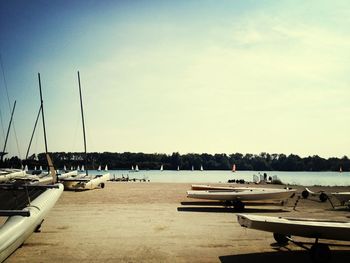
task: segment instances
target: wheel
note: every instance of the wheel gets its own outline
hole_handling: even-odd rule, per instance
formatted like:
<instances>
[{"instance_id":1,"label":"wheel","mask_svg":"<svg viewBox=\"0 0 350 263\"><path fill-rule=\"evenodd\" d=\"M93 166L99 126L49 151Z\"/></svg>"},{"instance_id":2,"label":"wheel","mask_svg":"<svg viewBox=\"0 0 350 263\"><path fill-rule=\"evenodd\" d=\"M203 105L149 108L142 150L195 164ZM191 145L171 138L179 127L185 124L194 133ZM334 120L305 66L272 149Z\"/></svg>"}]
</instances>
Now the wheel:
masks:
<instances>
[{"instance_id":1,"label":"wheel","mask_svg":"<svg viewBox=\"0 0 350 263\"><path fill-rule=\"evenodd\" d=\"M243 211L245 206L244 203L240 202L242 201L237 201L232 205L234 206L234 210L237 211Z\"/></svg>"},{"instance_id":2,"label":"wheel","mask_svg":"<svg viewBox=\"0 0 350 263\"><path fill-rule=\"evenodd\" d=\"M290 235L286 235L277 233L274 233L273 236L276 242L280 245L286 245L289 241Z\"/></svg>"},{"instance_id":3,"label":"wheel","mask_svg":"<svg viewBox=\"0 0 350 263\"><path fill-rule=\"evenodd\" d=\"M303 190L305 191L302 191L302 197L305 199L307 199L309 195L309 192L307 190Z\"/></svg>"},{"instance_id":4,"label":"wheel","mask_svg":"<svg viewBox=\"0 0 350 263\"><path fill-rule=\"evenodd\" d=\"M101 183L100 186L102 188L106 187L105 186L105 183Z\"/></svg>"},{"instance_id":5,"label":"wheel","mask_svg":"<svg viewBox=\"0 0 350 263\"><path fill-rule=\"evenodd\" d=\"M311 258L314 263L326 263L330 261L331 257L331 252L328 246L329 245L316 243L317 244L312 245L310 252L311 254Z\"/></svg>"},{"instance_id":6,"label":"wheel","mask_svg":"<svg viewBox=\"0 0 350 263\"><path fill-rule=\"evenodd\" d=\"M328 198L327 194L323 193L321 193L319 197L319 200L322 202L326 202Z\"/></svg>"}]
</instances>

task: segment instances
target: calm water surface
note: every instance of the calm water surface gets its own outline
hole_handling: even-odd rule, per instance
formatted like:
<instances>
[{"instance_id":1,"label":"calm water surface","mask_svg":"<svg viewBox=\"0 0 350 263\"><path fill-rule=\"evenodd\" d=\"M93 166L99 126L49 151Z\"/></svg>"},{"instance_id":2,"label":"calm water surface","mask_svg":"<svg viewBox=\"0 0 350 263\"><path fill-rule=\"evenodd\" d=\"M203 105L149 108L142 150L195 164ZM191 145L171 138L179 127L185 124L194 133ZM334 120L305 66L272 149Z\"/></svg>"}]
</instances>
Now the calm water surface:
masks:
<instances>
[{"instance_id":1,"label":"calm water surface","mask_svg":"<svg viewBox=\"0 0 350 263\"><path fill-rule=\"evenodd\" d=\"M238 171L234 173L230 171L171 171L163 170L165 171L153 170L141 170L138 172L132 172L125 170L110 170L111 178L125 176L125 177L141 179L145 178L153 182L163 182L196 183L213 183L226 182L231 179L243 179L247 181L253 181L253 175L263 174L265 172L268 177L276 175L284 184L288 184L310 186L314 185L331 186L350 186L350 172L345 172L341 173L337 172L291 172L269 171Z\"/></svg>"}]
</instances>

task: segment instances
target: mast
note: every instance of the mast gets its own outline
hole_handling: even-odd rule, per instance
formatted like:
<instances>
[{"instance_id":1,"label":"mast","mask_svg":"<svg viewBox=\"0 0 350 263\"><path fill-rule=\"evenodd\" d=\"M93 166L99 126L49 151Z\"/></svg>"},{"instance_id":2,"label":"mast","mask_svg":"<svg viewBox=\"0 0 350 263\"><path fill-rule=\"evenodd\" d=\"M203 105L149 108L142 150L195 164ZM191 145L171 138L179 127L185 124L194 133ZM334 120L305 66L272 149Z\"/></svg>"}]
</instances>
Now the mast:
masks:
<instances>
[{"instance_id":1,"label":"mast","mask_svg":"<svg viewBox=\"0 0 350 263\"><path fill-rule=\"evenodd\" d=\"M84 118L83 105L81 89L80 75L79 71L77 72L78 76L78 82L79 86L80 102L81 109L82 123L83 129L84 147L85 159L86 175L88 175L87 161L87 157L86 142L85 127Z\"/></svg>"},{"instance_id":2,"label":"mast","mask_svg":"<svg viewBox=\"0 0 350 263\"><path fill-rule=\"evenodd\" d=\"M41 84L40 73L38 73L39 88L40 92L41 107L42 119L44 135L45 147L45 152L47 156L48 153L47 141L46 134L45 120L44 113L44 109L43 104L42 93Z\"/></svg>"},{"instance_id":3,"label":"mast","mask_svg":"<svg viewBox=\"0 0 350 263\"><path fill-rule=\"evenodd\" d=\"M3 150L0 154L1 154L1 161L3 161L3 158L5 154L6 147L9 134L10 130L13 117L16 104L16 100L14 103L14 105L12 111L10 120L6 136Z\"/></svg>"}]
</instances>

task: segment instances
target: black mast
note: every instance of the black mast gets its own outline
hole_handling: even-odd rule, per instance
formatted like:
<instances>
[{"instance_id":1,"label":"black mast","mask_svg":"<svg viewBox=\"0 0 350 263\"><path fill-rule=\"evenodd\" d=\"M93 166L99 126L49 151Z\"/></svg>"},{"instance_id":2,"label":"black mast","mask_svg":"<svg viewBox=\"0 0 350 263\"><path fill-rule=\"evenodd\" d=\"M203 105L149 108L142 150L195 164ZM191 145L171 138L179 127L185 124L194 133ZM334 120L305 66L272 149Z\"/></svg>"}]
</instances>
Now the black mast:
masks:
<instances>
[{"instance_id":1,"label":"black mast","mask_svg":"<svg viewBox=\"0 0 350 263\"><path fill-rule=\"evenodd\" d=\"M44 135L45 147L45 151L47 157L48 151L47 143L46 132L45 124L44 111L42 95L41 84L40 73L38 73L39 88L40 92L41 108L42 117L43 127Z\"/></svg>"},{"instance_id":2,"label":"black mast","mask_svg":"<svg viewBox=\"0 0 350 263\"><path fill-rule=\"evenodd\" d=\"M3 158L6 153L5 152L8 138L10 130L13 117L15 109L16 104L16 100L14 103L14 105L12 111L10 120L9 125L8 127L6 136L3 150L0 154L1 154L1 161L3 161Z\"/></svg>"},{"instance_id":3,"label":"black mast","mask_svg":"<svg viewBox=\"0 0 350 263\"><path fill-rule=\"evenodd\" d=\"M85 167L86 175L88 175L87 162L87 156L86 143L85 126L84 120L83 105L81 89L80 74L78 70L77 75L78 73L78 78L79 90L80 98L81 112L82 120L83 132L84 144L85 162Z\"/></svg>"}]
</instances>

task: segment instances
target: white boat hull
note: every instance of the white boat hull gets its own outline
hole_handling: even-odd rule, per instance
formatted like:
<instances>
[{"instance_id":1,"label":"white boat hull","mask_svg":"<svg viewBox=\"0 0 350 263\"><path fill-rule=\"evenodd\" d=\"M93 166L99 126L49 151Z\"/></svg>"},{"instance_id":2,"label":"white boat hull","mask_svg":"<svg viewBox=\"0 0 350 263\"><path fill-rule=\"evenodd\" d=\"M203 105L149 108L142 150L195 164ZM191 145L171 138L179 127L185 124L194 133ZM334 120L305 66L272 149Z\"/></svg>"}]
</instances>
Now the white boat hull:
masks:
<instances>
[{"instance_id":1,"label":"white boat hull","mask_svg":"<svg viewBox=\"0 0 350 263\"><path fill-rule=\"evenodd\" d=\"M285 200L289 198L294 194L296 190L277 189L259 188L253 188L255 189L232 191L211 190L205 191L187 191L187 197L190 198L210 200L229 201L266 201Z\"/></svg>"},{"instance_id":2,"label":"white boat hull","mask_svg":"<svg viewBox=\"0 0 350 263\"><path fill-rule=\"evenodd\" d=\"M16 250L19 246L23 244L25 240L29 237L42 222L47 213L48 213L55 204L61 195L63 191L63 185L59 183L59 188L48 189L32 201L30 206L23 209L30 212L30 217L14 216L9 217L6 221L0 228L0 262L2 262Z\"/></svg>"},{"instance_id":3,"label":"white boat hull","mask_svg":"<svg viewBox=\"0 0 350 263\"><path fill-rule=\"evenodd\" d=\"M275 217L255 215L239 214L238 213L237 217L239 224L243 227L264 231L286 235L291 235L303 237L328 239L335 240L350 241L350 222L330 221L325 220L309 219L284 218L280 217Z\"/></svg>"},{"instance_id":4,"label":"white boat hull","mask_svg":"<svg viewBox=\"0 0 350 263\"><path fill-rule=\"evenodd\" d=\"M0 183L6 182L13 179L20 178L24 178L26 176L26 172L21 170L15 169L1 169L0 172Z\"/></svg>"},{"instance_id":5,"label":"white boat hull","mask_svg":"<svg viewBox=\"0 0 350 263\"><path fill-rule=\"evenodd\" d=\"M103 188L105 183L109 180L110 176L110 174L108 173L101 176L93 178L86 178L82 177L74 178L67 178L62 181L62 182L64 186L65 190L90 190L98 188Z\"/></svg>"}]
</instances>

